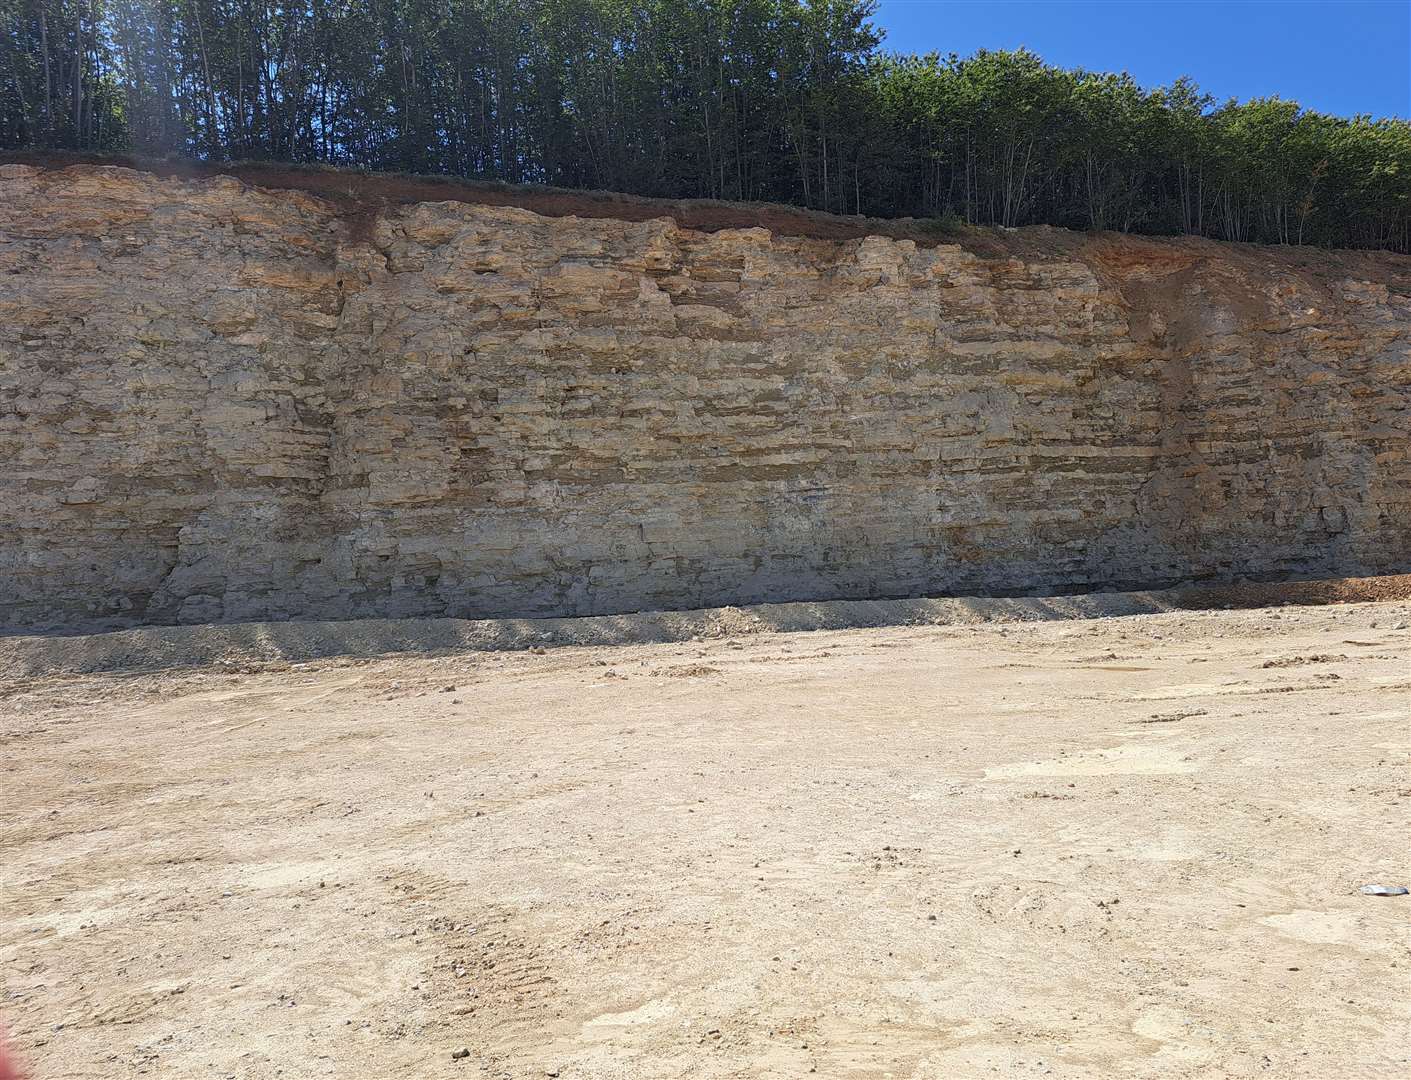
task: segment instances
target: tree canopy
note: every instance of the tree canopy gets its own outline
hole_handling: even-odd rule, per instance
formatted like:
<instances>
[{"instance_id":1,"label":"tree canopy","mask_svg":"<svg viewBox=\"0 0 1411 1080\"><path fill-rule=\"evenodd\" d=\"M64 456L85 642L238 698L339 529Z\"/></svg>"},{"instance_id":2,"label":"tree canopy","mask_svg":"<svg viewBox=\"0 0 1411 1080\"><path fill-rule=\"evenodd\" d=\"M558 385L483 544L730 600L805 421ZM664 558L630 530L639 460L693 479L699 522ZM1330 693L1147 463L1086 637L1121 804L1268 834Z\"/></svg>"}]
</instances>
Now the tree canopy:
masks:
<instances>
[{"instance_id":1,"label":"tree canopy","mask_svg":"<svg viewBox=\"0 0 1411 1080\"><path fill-rule=\"evenodd\" d=\"M1403 120L1327 116L1277 98L1216 103L1188 79L1146 89L1126 75L1057 68L1029 52L981 51L969 57L889 54L871 22L875 0L301 0L0 0L0 147L309 162L680 197L775 201L846 214L936 217L1010 226L1034 224L1411 251L1411 125Z\"/></svg>"}]
</instances>

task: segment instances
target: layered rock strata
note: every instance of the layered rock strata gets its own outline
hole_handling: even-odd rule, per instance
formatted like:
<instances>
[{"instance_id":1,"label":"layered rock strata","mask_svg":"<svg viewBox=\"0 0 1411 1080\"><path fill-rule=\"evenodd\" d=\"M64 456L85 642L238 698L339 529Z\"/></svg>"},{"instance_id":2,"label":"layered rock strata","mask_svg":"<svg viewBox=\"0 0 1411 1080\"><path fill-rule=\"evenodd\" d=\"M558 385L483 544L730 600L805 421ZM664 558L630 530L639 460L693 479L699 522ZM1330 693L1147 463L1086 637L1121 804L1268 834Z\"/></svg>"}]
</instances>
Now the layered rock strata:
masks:
<instances>
[{"instance_id":1,"label":"layered rock strata","mask_svg":"<svg viewBox=\"0 0 1411 1080\"><path fill-rule=\"evenodd\" d=\"M17 626L306 617L575 615L767 601L1142 587L1192 579L1381 573L1411 570L1411 259L1030 230L928 246L884 237L824 241L751 229L692 232L665 218L632 224L457 202L421 203L363 216L309 193L254 188L232 179L165 179L123 168L0 166L0 623Z\"/></svg>"}]
</instances>

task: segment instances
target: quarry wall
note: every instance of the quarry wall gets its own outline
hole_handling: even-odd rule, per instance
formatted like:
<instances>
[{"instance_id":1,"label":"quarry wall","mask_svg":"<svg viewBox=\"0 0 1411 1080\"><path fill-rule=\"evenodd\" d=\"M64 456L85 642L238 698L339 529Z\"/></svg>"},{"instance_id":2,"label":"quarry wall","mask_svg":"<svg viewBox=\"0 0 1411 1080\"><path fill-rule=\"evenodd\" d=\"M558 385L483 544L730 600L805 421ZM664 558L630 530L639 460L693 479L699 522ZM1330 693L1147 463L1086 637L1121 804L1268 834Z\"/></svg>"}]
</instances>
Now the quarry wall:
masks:
<instances>
[{"instance_id":1,"label":"quarry wall","mask_svg":"<svg viewBox=\"0 0 1411 1080\"><path fill-rule=\"evenodd\" d=\"M6 166L0 175L0 621L12 626L388 615L568 615L783 600L1138 587L1195 579L1396 572L1411 569L1411 261L1403 257L1074 234L1048 229L970 235L932 246L895 238L817 239L746 228L693 232L672 221L541 216L528 210L446 200L351 216L336 199L218 179L163 178L123 168Z\"/></svg>"}]
</instances>

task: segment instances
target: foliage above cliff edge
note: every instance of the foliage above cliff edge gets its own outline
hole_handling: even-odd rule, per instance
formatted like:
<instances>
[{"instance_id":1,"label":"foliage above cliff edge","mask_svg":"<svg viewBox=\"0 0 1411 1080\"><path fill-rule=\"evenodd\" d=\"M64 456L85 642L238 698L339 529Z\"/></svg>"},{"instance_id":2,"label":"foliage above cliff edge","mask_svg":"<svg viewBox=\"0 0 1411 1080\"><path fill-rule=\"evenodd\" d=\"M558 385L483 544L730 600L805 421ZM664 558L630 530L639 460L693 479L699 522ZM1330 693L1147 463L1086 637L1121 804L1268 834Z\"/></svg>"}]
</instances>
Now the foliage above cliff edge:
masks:
<instances>
[{"instance_id":1,"label":"foliage above cliff edge","mask_svg":"<svg viewBox=\"0 0 1411 1080\"><path fill-rule=\"evenodd\" d=\"M1026 52L980 52L968 58L888 54L870 21L874 0L316 0L295 6L265 0L0 0L0 149L124 150L222 160L283 160L614 190L652 196L772 201L847 214L949 218L983 224L1034 224L1411 251L1411 123L1326 116L1277 99L1216 104L1188 80L1148 90L1126 76L1055 68Z\"/></svg>"}]
</instances>

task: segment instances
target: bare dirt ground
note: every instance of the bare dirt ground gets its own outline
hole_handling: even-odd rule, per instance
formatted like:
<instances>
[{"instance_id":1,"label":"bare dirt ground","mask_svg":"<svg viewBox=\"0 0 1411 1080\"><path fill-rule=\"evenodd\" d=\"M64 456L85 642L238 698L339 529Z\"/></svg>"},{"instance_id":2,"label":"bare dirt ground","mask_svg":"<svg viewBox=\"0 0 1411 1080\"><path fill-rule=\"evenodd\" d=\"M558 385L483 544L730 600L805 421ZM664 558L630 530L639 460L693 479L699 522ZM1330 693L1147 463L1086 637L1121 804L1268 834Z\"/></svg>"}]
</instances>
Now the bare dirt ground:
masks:
<instances>
[{"instance_id":1,"label":"bare dirt ground","mask_svg":"<svg viewBox=\"0 0 1411 1080\"><path fill-rule=\"evenodd\" d=\"M1411 884L1411 603L1378 603L787 633L719 620L706 640L271 662L248 641L222 663L81 674L81 645L54 639L55 669L45 672L33 641L0 653L0 1013L33 1077L799 1077L1404 1077L1411 1068L1411 899L1360 895L1363 883ZM202 634L192 629L105 635L131 661L145 639Z\"/></svg>"}]
</instances>

